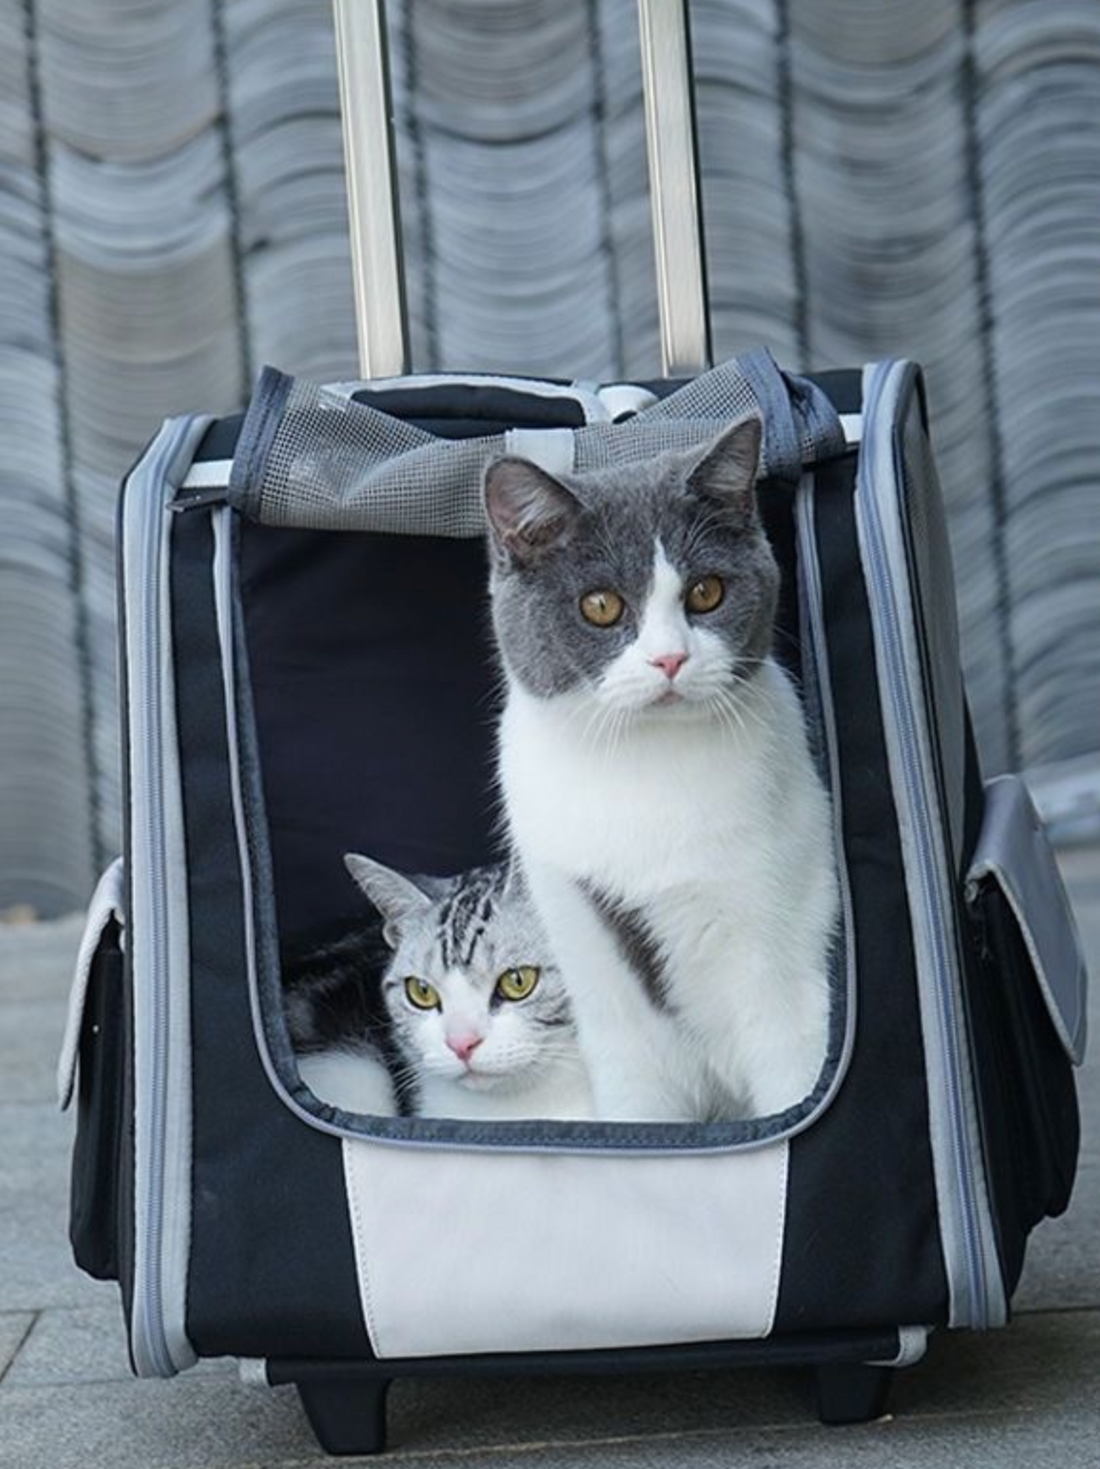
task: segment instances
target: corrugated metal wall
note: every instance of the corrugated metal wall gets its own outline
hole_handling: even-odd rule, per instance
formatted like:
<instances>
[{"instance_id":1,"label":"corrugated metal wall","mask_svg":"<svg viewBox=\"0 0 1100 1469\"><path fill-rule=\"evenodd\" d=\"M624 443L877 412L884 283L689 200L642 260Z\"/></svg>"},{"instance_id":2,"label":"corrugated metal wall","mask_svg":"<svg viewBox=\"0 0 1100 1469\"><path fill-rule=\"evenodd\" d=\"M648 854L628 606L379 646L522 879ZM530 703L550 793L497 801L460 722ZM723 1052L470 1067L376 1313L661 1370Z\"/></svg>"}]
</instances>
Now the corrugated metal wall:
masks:
<instances>
[{"instance_id":1,"label":"corrugated metal wall","mask_svg":"<svg viewBox=\"0 0 1100 1469\"><path fill-rule=\"evenodd\" d=\"M1059 761L1100 747L1100 356L1100 6L1088 0L693 0L714 335L720 356L763 341L790 367L850 364L878 355L909 355L926 364L956 550L970 687L986 762L993 768ZM20 902L48 915L79 904L118 835L111 536L116 480L165 415L186 409L232 410L263 361L318 378L354 375L355 356L331 22L319 0L0 0L0 800L0 911ZM656 336L634 0L402 0L390 9L416 365L607 377L656 371Z\"/></svg>"}]
</instances>

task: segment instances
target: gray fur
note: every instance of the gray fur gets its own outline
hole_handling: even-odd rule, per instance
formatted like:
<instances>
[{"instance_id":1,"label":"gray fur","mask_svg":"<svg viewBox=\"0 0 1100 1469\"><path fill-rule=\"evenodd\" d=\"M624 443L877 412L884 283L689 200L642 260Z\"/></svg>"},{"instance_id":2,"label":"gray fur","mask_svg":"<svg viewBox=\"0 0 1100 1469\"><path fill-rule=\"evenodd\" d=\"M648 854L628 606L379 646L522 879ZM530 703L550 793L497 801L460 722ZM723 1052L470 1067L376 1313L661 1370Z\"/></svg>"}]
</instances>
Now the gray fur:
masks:
<instances>
[{"instance_id":1,"label":"gray fur","mask_svg":"<svg viewBox=\"0 0 1100 1469\"><path fill-rule=\"evenodd\" d=\"M779 580L778 569L758 518L754 490L760 443L760 421L751 417L731 426L708 446L587 474L553 476L528 461L512 457L492 462L486 471L485 500L491 534L493 619L498 645L508 670L528 691L544 698L595 685L606 666L632 641L652 583L654 542L659 539L669 560L687 584L704 575L718 574L727 585L723 605L707 615L707 627L726 638L738 666L747 677L770 651ZM611 586L626 600L625 614L613 628L594 627L581 616L580 601L589 591Z\"/></svg>"},{"instance_id":2,"label":"gray fur","mask_svg":"<svg viewBox=\"0 0 1100 1469\"><path fill-rule=\"evenodd\" d=\"M356 853L346 853L344 862L349 874L382 915L386 942L394 946L399 929L411 916L428 908L433 898L423 881L418 882L399 873L372 858Z\"/></svg>"},{"instance_id":3,"label":"gray fur","mask_svg":"<svg viewBox=\"0 0 1100 1469\"><path fill-rule=\"evenodd\" d=\"M623 958L638 978L649 1001L656 1011L670 1010L664 958L659 944L653 935L642 910L628 906L590 882L582 882L580 886L601 920L612 934Z\"/></svg>"}]
</instances>

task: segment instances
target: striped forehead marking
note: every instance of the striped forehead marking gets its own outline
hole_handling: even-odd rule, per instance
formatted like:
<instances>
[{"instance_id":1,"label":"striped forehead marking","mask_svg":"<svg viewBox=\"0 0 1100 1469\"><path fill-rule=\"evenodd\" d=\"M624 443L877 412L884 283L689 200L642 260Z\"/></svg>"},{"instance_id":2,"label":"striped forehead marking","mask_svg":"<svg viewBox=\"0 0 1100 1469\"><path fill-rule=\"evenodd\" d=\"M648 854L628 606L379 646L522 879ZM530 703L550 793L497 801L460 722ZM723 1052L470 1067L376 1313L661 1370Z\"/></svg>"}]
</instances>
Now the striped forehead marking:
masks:
<instances>
[{"instance_id":1,"label":"striped forehead marking","mask_svg":"<svg viewBox=\"0 0 1100 1469\"><path fill-rule=\"evenodd\" d=\"M444 969L471 967L477 948L494 916L500 876L492 870L468 880L443 904L439 917L439 941L441 962Z\"/></svg>"}]
</instances>

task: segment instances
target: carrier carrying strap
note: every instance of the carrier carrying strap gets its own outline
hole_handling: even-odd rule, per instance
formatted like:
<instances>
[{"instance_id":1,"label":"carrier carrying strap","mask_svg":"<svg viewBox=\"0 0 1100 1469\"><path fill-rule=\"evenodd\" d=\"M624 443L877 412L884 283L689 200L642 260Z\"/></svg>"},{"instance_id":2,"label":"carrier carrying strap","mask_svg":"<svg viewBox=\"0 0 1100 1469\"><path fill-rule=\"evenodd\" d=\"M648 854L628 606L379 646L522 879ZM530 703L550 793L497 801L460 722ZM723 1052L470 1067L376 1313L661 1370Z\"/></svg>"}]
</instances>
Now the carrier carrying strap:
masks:
<instances>
[{"instance_id":1,"label":"carrier carrying strap","mask_svg":"<svg viewBox=\"0 0 1100 1469\"><path fill-rule=\"evenodd\" d=\"M823 391L807 379L783 374L766 349L758 349L708 371L617 423L597 390L519 380L454 378L450 391L462 391L479 382L540 403L557 396L569 404L561 423L580 422L583 426L523 428L458 439L443 437L355 398L361 384L322 386L265 367L242 426L230 477L228 500L240 513L265 524L308 529L353 530L464 538L483 535L482 480L487 461L506 452L527 455L555 473L582 472L641 461L665 450L691 448L717 436L723 426L743 416L758 415L764 424L762 475L795 484L805 466L845 451L845 434L839 418ZM391 387L407 400L418 379L395 379ZM386 401L387 382L369 384L373 402Z\"/></svg>"}]
</instances>

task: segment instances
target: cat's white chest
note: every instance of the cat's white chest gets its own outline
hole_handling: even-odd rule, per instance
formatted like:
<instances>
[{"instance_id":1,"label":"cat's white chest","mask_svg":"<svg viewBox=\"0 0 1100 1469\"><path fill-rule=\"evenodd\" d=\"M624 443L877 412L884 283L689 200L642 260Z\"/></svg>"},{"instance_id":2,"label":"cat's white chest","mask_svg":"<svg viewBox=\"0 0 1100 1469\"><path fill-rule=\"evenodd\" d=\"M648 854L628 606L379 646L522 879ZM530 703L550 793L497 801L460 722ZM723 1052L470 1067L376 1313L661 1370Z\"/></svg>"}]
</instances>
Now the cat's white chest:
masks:
<instances>
[{"instance_id":1,"label":"cat's white chest","mask_svg":"<svg viewBox=\"0 0 1100 1469\"><path fill-rule=\"evenodd\" d=\"M715 886L742 890L751 887L773 819L769 814L770 785L758 761L748 760L719 731L674 723L618 745L588 746L583 739L570 739L530 701L519 699L510 704L503 723L500 768L510 822L519 850L581 878L602 881L639 895L688 884L698 889Z\"/></svg>"},{"instance_id":2,"label":"cat's white chest","mask_svg":"<svg viewBox=\"0 0 1100 1469\"><path fill-rule=\"evenodd\" d=\"M789 1107L811 1089L824 1056L827 1019L826 955L837 906L827 799L809 755L797 700L785 676L773 666L760 677L757 701L738 728L685 720L663 720L604 747L572 734L565 720L522 693L510 702L503 724L500 769L511 827L577 1015L579 1031L603 1115L625 1118L696 1117L742 1104L759 1115Z\"/></svg>"}]
</instances>

